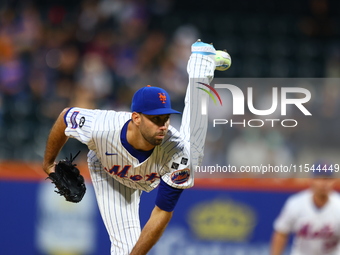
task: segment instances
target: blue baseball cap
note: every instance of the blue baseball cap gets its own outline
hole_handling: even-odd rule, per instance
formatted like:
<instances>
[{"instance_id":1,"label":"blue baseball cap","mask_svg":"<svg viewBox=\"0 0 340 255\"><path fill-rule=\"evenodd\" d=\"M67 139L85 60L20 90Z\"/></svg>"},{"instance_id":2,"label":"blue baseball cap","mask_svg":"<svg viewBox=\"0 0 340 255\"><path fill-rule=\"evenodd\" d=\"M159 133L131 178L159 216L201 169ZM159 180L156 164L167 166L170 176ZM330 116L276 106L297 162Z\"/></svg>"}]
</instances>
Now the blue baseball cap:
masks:
<instances>
[{"instance_id":1,"label":"blue baseball cap","mask_svg":"<svg viewBox=\"0 0 340 255\"><path fill-rule=\"evenodd\" d=\"M137 112L142 113L148 115L153 115L174 114L180 114L180 112L176 111L171 108L171 103L169 94L163 89L158 87L153 87L149 85L136 91L132 99L131 110L133 112Z\"/></svg>"}]
</instances>

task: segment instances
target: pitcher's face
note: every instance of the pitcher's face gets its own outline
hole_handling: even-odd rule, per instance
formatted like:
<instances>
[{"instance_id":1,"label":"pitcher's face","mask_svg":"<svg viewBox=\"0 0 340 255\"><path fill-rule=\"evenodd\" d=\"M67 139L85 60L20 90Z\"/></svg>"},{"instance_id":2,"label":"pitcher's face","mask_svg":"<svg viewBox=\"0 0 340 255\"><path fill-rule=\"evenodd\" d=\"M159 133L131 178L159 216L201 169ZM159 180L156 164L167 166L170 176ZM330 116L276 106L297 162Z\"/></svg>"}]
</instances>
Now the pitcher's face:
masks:
<instances>
[{"instance_id":1,"label":"pitcher's face","mask_svg":"<svg viewBox=\"0 0 340 255\"><path fill-rule=\"evenodd\" d=\"M154 146L160 145L165 137L168 131L168 129L170 122L170 114L160 115L150 115L140 114L141 116L141 121L139 127L139 129L144 139L149 143Z\"/></svg>"}]
</instances>

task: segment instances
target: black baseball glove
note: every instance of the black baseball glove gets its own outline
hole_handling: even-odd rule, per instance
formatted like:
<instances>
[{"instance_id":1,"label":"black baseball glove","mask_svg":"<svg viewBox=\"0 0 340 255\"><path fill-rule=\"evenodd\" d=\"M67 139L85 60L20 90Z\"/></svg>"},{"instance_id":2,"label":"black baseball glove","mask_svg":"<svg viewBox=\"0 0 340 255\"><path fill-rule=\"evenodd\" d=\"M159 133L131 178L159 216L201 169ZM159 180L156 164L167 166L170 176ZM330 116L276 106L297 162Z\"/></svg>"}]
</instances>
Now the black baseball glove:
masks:
<instances>
[{"instance_id":1,"label":"black baseball glove","mask_svg":"<svg viewBox=\"0 0 340 255\"><path fill-rule=\"evenodd\" d=\"M66 159L61 160L56 164L55 168L55 172L50 173L47 179L51 179L55 185L57 189L55 192L65 197L67 201L77 203L81 201L86 191L86 188L83 177L78 169L75 164L72 163L74 159L79 155L79 151L73 159L71 153L70 160L66 158Z\"/></svg>"}]
</instances>

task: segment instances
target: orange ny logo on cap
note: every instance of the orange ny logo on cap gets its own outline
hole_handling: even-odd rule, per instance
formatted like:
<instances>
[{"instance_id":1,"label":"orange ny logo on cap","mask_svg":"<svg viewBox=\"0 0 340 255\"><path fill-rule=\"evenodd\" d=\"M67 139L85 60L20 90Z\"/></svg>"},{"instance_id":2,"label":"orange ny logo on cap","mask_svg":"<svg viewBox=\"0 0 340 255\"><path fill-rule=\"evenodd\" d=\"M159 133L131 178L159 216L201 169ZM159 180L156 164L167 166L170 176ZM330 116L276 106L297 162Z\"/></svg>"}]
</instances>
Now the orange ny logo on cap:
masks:
<instances>
[{"instance_id":1,"label":"orange ny logo on cap","mask_svg":"<svg viewBox=\"0 0 340 255\"><path fill-rule=\"evenodd\" d=\"M158 93L160 101L162 101L163 104L167 103L164 101L166 101L166 97L165 93Z\"/></svg>"}]
</instances>

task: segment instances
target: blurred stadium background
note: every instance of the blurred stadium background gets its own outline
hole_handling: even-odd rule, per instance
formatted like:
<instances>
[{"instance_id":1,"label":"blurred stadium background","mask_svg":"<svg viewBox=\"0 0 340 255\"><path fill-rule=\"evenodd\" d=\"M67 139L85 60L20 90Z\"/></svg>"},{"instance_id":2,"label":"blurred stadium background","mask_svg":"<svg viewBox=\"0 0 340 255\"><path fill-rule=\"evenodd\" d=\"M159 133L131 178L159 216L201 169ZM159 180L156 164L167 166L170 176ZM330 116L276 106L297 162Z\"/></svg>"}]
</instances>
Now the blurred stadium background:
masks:
<instances>
[{"instance_id":1,"label":"blurred stadium background","mask_svg":"<svg viewBox=\"0 0 340 255\"><path fill-rule=\"evenodd\" d=\"M49 130L62 109L69 106L122 110L129 110L131 97L135 90L147 84L163 87L170 92L175 109L181 110L187 81L186 63L190 53L189 47L198 38L213 43L217 49L227 49L234 63L227 72L216 72L217 78L335 78L335 82L308 86L315 99L308 106L313 112L316 122L310 123L302 121L302 128L297 131L277 129L250 130L230 127L228 134L208 132L205 162L209 164L230 162L233 158L250 160L249 154L256 153L268 162L276 162L284 156L285 162L302 163L306 160L327 160L331 163L338 163L340 136L340 87L336 78L340 78L340 2L335 0L265 1L257 0L225 1L211 0L207 2L159 0L141 1L104 0L90 1L16 1L2 0L0 4L0 196L0 246L1 254L109 254L109 241L99 217L89 184L88 201L77 207L62 203L52 191L44 192L44 175L40 167ZM198 179L196 187L184 193L169 227L160 242L150 254L190 254L267 254L273 221L288 195L308 186L303 179L265 181L258 179L228 179ZM68 156L70 152L83 151L77 162L86 162L86 147L71 139L60 154L60 158ZM142 225L152 210L155 192L144 196L141 211ZM52 233L56 228L74 240L76 247ZM70 224L80 232L66 232ZM80 164L85 174L87 166ZM174 119L174 125L178 124L178 119Z\"/></svg>"}]
</instances>

